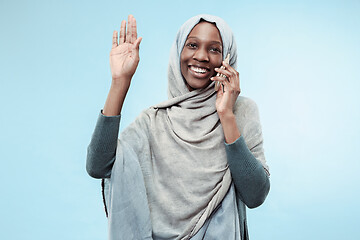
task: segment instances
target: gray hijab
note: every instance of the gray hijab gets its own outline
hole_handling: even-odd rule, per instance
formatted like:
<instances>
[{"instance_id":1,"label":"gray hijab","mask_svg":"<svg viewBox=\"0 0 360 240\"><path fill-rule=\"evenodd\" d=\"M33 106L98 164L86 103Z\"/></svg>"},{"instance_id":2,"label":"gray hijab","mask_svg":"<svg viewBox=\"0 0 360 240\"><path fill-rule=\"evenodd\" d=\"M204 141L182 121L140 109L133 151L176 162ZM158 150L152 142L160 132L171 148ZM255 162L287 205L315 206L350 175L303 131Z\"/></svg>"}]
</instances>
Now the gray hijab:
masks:
<instances>
[{"instance_id":1,"label":"gray hijab","mask_svg":"<svg viewBox=\"0 0 360 240\"><path fill-rule=\"evenodd\" d=\"M203 14L191 18L183 24L177 34L175 42L171 48L168 72L168 91L169 99L142 112L138 118L120 134L115 161L112 171L111 178L107 180L107 184L105 197L109 215L109 221L110 239L121 239L119 235L125 235L124 239L187 239L194 235L203 225L205 221L224 198L231 184L231 177L227 162L222 128L215 107L216 94L213 83L203 89L189 91L186 86L180 70L180 55L187 37L194 26L202 19L216 24L221 36L223 44L223 57L230 53L230 65L236 68L236 46L232 32L224 20L218 17ZM133 224L146 227L134 230Z\"/></svg>"},{"instance_id":2,"label":"gray hijab","mask_svg":"<svg viewBox=\"0 0 360 240\"><path fill-rule=\"evenodd\" d=\"M236 44L233 33L225 21L219 17L205 14L201 14L193 17L186 21L181 27L176 35L176 39L172 46L170 54L169 66L168 73L168 94L169 98L178 97L184 95L189 92L185 84L185 80L181 74L180 65L180 55L188 35L195 25L199 23L201 19L216 24L216 26L219 30L222 39L223 45L223 60L230 52L230 60L229 62L232 67L236 69L237 59L237 51Z\"/></svg>"}]
</instances>

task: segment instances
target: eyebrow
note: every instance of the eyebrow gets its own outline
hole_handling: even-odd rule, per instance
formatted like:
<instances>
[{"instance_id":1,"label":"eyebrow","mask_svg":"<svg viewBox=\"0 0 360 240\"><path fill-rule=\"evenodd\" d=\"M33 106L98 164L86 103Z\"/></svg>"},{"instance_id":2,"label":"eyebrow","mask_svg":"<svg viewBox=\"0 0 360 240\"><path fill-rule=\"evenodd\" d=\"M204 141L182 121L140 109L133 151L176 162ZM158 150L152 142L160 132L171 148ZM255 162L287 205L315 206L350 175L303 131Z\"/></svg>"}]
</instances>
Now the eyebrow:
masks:
<instances>
[{"instance_id":1,"label":"eyebrow","mask_svg":"<svg viewBox=\"0 0 360 240\"><path fill-rule=\"evenodd\" d=\"M210 43L216 43L222 45L222 43L218 41L210 41ZM191 38L198 39L200 38L190 36L191 37L186 38L189 39Z\"/></svg>"}]
</instances>

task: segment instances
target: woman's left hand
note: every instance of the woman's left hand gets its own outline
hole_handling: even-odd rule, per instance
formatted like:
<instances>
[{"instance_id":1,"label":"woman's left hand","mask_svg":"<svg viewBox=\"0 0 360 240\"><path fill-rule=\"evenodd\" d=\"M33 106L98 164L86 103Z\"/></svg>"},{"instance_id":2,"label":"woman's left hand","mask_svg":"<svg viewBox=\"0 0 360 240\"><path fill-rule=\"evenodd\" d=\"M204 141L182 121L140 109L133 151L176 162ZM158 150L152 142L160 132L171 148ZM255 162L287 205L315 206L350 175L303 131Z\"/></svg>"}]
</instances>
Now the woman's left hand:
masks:
<instances>
[{"instance_id":1,"label":"woman's left hand","mask_svg":"<svg viewBox=\"0 0 360 240\"><path fill-rule=\"evenodd\" d=\"M222 74L226 76L226 77L215 76L209 79L213 81L220 81L220 87L217 92L216 107L219 117L225 116L229 114L233 114L233 108L236 101L241 91L240 88L239 72L238 72L228 64L223 61L223 65L226 69L216 68L215 67L215 71Z\"/></svg>"}]
</instances>

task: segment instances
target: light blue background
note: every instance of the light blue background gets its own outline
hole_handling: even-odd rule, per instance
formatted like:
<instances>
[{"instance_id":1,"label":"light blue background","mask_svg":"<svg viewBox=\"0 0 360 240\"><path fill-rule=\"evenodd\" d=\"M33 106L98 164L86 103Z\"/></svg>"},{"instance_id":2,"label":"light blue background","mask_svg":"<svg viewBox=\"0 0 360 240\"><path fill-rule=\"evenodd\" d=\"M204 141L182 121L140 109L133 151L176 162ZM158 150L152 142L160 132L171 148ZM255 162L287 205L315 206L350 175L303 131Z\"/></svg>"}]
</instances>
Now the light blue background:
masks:
<instances>
[{"instance_id":1,"label":"light blue background","mask_svg":"<svg viewBox=\"0 0 360 240\"><path fill-rule=\"evenodd\" d=\"M107 239L107 223L103 209L99 181L89 177L85 170L86 150L100 110L104 104L111 81L109 58L113 30L119 30L121 20L133 13L138 23L138 35L144 37L140 47L141 60L123 109L121 128L126 127L144 109L167 98L167 67L170 47L181 24L191 17L200 13L219 15L231 26L237 38L242 95L253 98L258 104L265 139L264 146L271 173L271 191L265 203L259 208L248 211L248 222L251 239L360 239L359 181L360 155L359 127L360 117L360 1L223 1L118 1L1 1L0 6L0 81L1 118L0 131L1 163L0 239Z\"/></svg>"}]
</instances>

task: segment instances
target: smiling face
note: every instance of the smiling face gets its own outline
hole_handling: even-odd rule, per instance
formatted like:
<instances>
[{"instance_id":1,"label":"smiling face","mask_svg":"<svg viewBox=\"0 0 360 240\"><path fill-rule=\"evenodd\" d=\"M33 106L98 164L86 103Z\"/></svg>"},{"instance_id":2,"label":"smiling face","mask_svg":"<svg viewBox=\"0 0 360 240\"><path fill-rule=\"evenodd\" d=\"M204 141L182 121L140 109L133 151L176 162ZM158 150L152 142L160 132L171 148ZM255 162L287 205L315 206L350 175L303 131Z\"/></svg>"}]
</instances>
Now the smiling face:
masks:
<instances>
[{"instance_id":1,"label":"smiling face","mask_svg":"<svg viewBox=\"0 0 360 240\"><path fill-rule=\"evenodd\" d=\"M200 22L192 29L187 38L180 56L180 62L181 72L186 81L189 91L196 89L207 87L211 82L210 77L217 75L214 69L216 67L220 67L222 62L222 40L219 31L215 25L208 22Z\"/></svg>"}]
</instances>

